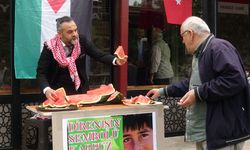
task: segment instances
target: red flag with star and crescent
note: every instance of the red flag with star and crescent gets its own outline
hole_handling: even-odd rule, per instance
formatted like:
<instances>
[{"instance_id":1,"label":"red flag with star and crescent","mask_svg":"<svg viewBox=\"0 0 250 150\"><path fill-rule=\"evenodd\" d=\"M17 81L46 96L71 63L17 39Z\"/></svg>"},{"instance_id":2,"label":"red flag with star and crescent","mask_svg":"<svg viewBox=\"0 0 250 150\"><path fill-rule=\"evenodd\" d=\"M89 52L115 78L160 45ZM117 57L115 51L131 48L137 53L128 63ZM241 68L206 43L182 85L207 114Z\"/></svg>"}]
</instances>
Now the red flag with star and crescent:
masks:
<instances>
[{"instance_id":1,"label":"red flag with star and crescent","mask_svg":"<svg viewBox=\"0 0 250 150\"><path fill-rule=\"evenodd\" d=\"M192 15L192 0L164 0L164 4L166 15L167 22L170 24L176 24L180 25L186 18Z\"/></svg>"}]
</instances>

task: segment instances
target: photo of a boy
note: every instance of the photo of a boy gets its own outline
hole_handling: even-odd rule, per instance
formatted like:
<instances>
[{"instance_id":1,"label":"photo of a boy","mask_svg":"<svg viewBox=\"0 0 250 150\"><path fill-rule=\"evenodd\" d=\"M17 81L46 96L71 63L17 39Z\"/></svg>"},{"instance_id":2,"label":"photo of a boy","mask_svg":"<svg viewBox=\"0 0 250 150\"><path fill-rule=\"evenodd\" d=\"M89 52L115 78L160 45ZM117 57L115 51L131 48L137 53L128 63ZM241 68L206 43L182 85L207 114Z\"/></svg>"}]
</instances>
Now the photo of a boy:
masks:
<instances>
[{"instance_id":1,"label":"photo of a boy","mask_svg":"<svg viewBox=\"0 0 250 150\"><path fill-rule=\"evenodd\" d=\"M124 150L153 150L153 137L152 118L152 114L150 113L148 114L141 114L129 115L123 116L123 136Z\"/></svg>"}]
</instances>

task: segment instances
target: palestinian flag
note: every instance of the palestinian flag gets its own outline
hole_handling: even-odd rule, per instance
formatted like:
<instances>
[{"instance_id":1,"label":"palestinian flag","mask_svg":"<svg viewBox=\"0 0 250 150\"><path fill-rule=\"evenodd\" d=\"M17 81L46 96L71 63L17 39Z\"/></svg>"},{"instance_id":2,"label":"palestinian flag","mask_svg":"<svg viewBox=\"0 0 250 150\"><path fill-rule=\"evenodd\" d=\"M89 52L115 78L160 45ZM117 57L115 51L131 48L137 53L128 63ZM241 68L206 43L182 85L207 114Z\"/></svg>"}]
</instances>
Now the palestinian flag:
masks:
<instances>
[{"instance_id":1,"label":"palestinian flag","mask_svg":"<svg viewBox=\"0 0 250 150\"><path fill-rule=\"evenodd\" d=\"M38 60L45 41L55 36L56 32L56 19L63 16L71 16L75 21L78 27L79 34L83 34L90 38L91 21L92 11L92 0L15 0L15 13L14 36L14 60L15 74L17 79L35 79L36 73L36 69Z\"/></svg>"}]
</instances>

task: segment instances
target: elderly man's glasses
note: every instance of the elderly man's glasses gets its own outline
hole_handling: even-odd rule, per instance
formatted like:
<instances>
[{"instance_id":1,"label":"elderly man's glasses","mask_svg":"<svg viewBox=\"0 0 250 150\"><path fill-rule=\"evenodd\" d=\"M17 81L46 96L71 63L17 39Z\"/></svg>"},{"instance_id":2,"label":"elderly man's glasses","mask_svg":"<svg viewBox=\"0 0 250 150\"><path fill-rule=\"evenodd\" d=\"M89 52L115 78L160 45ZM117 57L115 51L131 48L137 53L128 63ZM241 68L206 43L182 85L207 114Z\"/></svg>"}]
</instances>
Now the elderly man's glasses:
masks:
<instances>
[{"instance_id":1,"label":"elderly man's glasses","mask_svg":"<svg viewBox=\"0 0 250 150\"><path fill-rule=\"evenodd\" d=\"M180 34L181 36L182 38L184 34L190 31L188 30L186 30Z\"/></svg>"}]
</instances>

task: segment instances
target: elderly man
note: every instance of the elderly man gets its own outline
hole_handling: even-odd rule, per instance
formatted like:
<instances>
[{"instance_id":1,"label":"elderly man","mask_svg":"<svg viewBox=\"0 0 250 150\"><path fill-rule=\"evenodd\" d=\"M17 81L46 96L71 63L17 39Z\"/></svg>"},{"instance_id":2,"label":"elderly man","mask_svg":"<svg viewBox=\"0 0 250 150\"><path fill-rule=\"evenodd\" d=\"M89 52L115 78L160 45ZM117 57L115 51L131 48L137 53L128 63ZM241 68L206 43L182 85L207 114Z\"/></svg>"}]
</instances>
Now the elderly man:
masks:
<instances>
[{"instance_id":1,"label":"elderly man","mask_svg":"<svg viewBox=\"0 0 250 150\"><path fill-rule=\"evenodd\" d=\"M161 95L164 96L182 97L178 103L181 107L186 107L186 127L185 140L189 142L195 142L197 150L209 149L210 150L242 150L245 140L250 138L250 122L248 93L248 84L241 59L236 49L232 44L225 40L216 38L210 32L210 30L206 23L199 17L192 16L186 19L181 26L180 33L188 53L193 55L192 67L192 71L190 79L184 80L164 88L150 90L147 95L155 98Z\"/></svg>"}]
</instances>

